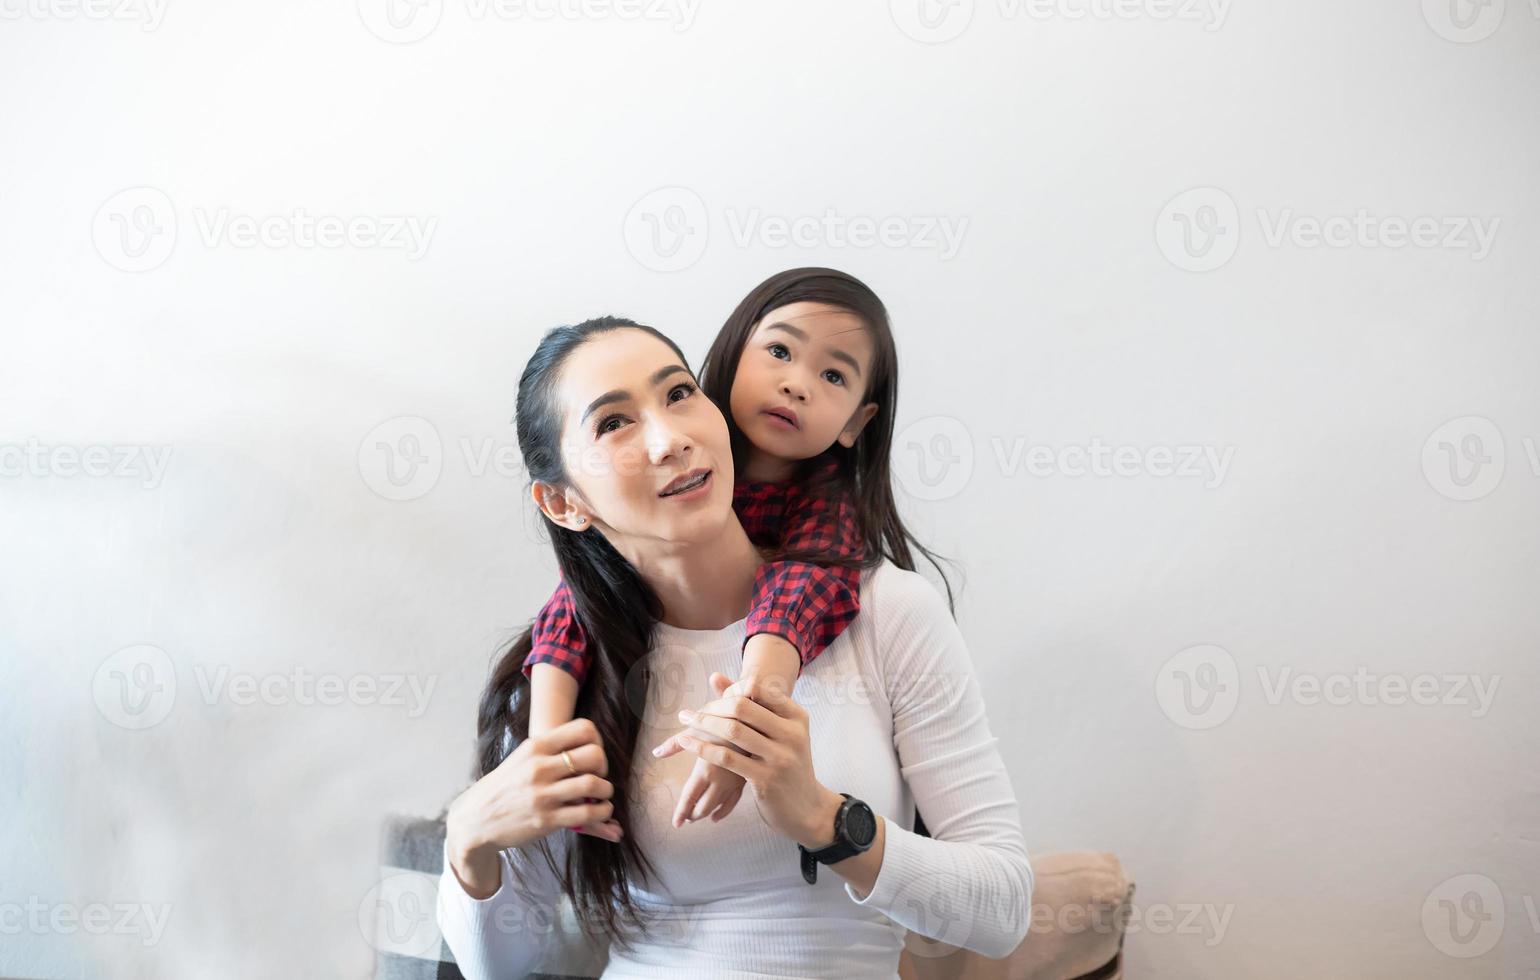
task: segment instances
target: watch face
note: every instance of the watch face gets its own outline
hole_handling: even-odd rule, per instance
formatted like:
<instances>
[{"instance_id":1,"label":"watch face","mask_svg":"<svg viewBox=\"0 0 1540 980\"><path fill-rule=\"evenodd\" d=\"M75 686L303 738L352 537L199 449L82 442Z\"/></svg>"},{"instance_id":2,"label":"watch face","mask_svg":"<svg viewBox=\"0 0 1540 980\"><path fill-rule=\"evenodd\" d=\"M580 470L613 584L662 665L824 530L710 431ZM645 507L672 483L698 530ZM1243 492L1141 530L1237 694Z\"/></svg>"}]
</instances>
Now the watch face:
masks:
<instances>
[{"instance_id":1,"label":"watch face","mask_svg":"<svg viewBox=\"0 0 1540 980\"><path fill-rule=\"evenodd\" d=\"M873 842L876 832L875 817L869 806L862 801L854 801L846 813L845 830L850 840L859 846L866 847Z\"/></svg>"}]
</instances>

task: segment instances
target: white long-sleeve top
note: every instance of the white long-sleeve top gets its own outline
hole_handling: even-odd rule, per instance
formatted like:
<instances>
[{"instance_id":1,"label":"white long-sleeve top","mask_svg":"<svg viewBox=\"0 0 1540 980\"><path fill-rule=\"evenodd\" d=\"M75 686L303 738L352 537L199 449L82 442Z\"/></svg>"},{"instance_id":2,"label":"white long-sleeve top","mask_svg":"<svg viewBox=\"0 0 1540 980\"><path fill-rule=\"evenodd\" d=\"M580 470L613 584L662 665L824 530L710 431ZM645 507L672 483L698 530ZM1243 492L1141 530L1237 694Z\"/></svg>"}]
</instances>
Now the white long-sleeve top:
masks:
<instances>
[{"instance_id":1,"label":"white long-sleeve top","mask_svg":"<svg viewBox=\"0 0 1540 980\"><path fill-rule=\"evenodd\" d=\"M864 899L829 866L821 864L815 886L802 879L797 844L766 825L748 785L729 818L671 827L671 814L696 757L688 751L657 760L650 749L684 727L676 718L679 708L699 709L713 698L707 679L712 671L739 676L745 620L719 630L689 630L658 623L650 656L654 673L631 770L638 801L625 828L650 858L661 880L630 884L640 908L655 915L652 935L634 935L631 952L612 942L604 980L721 980L725 978L894 978L906 930L997 958L1013 952L1027 932L1033 875L1023 840L1017 801L988 720L966 645L938 591L921 576L886 563L862 574L860 615L798 678L792 696L809 711L812 764L821 784L865 801L887 821L883 859L874 886ZM561 888L537 851L531 847L501 851L501 887L484 901L468 896L446 861L437 894L440 931L468 980L519 977L539 969ZM572 833L563 829L550 836L559 868ZM912 833L917 802L933 839Z\"/></svg>"}]
</instances>

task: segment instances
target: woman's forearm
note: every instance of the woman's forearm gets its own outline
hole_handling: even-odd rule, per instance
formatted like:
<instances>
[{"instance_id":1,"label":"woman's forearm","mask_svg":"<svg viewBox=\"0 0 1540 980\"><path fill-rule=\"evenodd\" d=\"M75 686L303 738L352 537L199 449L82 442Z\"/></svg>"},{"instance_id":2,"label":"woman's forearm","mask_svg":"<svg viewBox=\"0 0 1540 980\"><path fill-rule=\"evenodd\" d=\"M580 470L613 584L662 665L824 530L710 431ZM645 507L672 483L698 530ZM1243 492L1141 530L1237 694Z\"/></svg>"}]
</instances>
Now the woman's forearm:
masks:
<instances>
[{"instance_id":1,"label":"woman's forearm","mask_svg":"<svg viewBox=\"0 0 1540 980\"><path fill-rule=\"evenodd\" d=\"M844 879L856 892L859 899L864 899L872 890L882 867L886 836L884 817L876 815L877 830L872 845L865 851L839 862L824 866ZM809 850L817 850L834 842L834 824L837 813L844 801L843 795L828 789L821 804L810 816L807 827L797 842Z\"/></svg>"},{"instance_id":2,"label":"woman's forearm","mask_svg":"<svg viewBox=\"0 0 1540 980\"><path fill-rule=\"evenodd\" d=\"M468 896L481 900L489 898L501 887L501 865L496 849L477 842L473 828L467 826L465 817L452 812L446 819L446 854L450 867Z\"/></svg>"}]
</instances>

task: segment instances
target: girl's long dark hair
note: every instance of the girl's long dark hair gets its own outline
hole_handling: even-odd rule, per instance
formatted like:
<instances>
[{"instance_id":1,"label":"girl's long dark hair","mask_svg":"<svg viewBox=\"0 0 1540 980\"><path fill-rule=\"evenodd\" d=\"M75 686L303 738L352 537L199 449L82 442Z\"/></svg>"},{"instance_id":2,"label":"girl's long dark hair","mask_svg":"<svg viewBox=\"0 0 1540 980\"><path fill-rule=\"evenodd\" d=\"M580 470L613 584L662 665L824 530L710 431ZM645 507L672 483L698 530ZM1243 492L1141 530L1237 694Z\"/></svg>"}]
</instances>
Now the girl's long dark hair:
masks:
<instances>
[{"instance_id":1,"label":"girl's long dark hair","mask_svg":"<svg viewBox=\"0 0 1540 980\"><path fill-rule=\"evenodd\" d=\"M571 531L541 514L587 639L591 662L576 702L574 716L590 719L597 728L609 764L607 778L614 787L614 816L625 826L632 825L630 767L643 716L634 697L645 697L648 672L642 662L650 650L654 624L663 612L659 599L634 568L598 530ZM525 368L518 387L515 421L518 443L530 480L570 487L561 449L562 417L554 394L564 364L573 351L598 335L620 329L645 330L669 345L688 369L688 362L675 343L655 329L622 318L604 317L548 330ZM619 927L646 927L626 885L634 872L647 879L654 869L629 832L616 844L594 836L574 834L564 869L557 869L546 837L536 845L559 880L582 927L591 933L593 924L625 948L631 944ZM532 647L531 624L501 651L479 703L477 734L477 779L495 769L529 732L530 685L522 667Z\"/></svg>"},{"instance_id":2,"label":"girl's long dark hair","mask_svg":"<svg viewBox=\"0 0 1540 980\"><path fill-rule=\"evenodd\" d=\"M818 302L843 309L861 318L873 341L874 355L862 403L875 401L880 407L849 450L836 441L828 451L839 463L832 486L810 487L810 492L844 491L853 500L866 553L863 565L879 565L883 558L906 570L915 571L914 551L923 554L940 576L955 616L953 588L935 553L920 544L902 523L892 491L890 461L898 387L896 346L885 306L871 289L855 277L833 269L810 267L786 270L771 276L748 294L727 319L701 365L700 389L722 408L729 430L736 473L744 473L749 444L730 411L732 389L741 356L757 324L770 311L797 302ZM797 469L794 479L805 480L816 467L817 457Z\"/></svg>"}]
</instances>

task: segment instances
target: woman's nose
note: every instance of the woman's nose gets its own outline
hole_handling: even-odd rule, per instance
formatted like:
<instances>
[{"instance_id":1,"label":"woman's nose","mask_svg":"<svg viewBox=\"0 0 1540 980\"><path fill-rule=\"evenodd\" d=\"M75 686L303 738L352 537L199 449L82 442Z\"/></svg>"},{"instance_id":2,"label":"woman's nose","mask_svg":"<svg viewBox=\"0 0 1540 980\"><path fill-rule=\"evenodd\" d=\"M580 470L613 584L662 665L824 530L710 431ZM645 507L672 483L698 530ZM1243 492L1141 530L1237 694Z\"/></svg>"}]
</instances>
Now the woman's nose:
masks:
<instances>
[{"instance_id":1,"label":"woman's nose","mask_svg":"<svg viewBox=\"0 0 1540 980\"><path fill-rule=\"evenodd\" d=\"M689 437L674 426L660 421L649 426L648 438L647 442L650 459L653 464L661 463L671 456L687 454L691 448L691 441Z\"/></svg>"}]
</instances>

